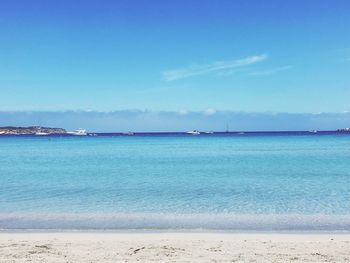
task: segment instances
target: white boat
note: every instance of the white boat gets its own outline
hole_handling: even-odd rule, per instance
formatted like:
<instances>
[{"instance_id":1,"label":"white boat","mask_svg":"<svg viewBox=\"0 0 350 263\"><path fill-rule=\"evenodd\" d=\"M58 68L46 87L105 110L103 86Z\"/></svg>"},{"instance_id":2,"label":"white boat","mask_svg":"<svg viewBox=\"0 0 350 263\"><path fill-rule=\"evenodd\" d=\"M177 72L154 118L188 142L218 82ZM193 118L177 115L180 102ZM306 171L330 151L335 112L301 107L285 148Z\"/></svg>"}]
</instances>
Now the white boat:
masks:
<instances>
[{"instance_id":1,"label":"white boat","mask_svg":"<svg viewBox=\"0 0 350 263\"><path fill-rule=\"evenodd\" d=\"M37 136L45 136L50 134L48 133L39 131L34 134Z\"/></svg>"},{"instance_id":2,"label":"white boat","mask_svg":"<svg viewBox=\"0 0 350 263\"><path fill-rule=\"evenodd\" d=\"M315 130L312 130L308 132L311 133L315 134L319 131Z\"/></svg>"},{"instance_id":3,"label":"white boat","mask_svg":"<svg viewBox=\"0 0 350 263\"><path fill-rule=\"evenodd\" d=\"M197 130L194 130L186 132L187 134L194 135L198 135L201 133Z\"/></svg>"},{"instance_id":4,"label":"white boat","mask_svg":"<svg viewBox=\"0 0 350 263\"><path fill-rule=\"evenodd\" d=\"M71 132L67 132L67 134L75 135L76 136L86 136L87 134L86 130L81 128L80 128L76 130Z\"/></svg>"}]
</instances>

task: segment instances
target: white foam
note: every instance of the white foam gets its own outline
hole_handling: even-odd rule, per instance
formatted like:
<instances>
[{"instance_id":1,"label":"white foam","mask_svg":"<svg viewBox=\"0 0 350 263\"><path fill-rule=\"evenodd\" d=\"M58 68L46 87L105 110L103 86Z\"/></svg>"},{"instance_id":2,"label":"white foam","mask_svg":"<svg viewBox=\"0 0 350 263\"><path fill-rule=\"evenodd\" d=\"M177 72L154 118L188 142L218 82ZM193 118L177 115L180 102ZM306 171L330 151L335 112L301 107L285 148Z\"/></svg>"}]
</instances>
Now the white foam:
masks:
<instances>
[{"instance_id":1,"label":"white foam","mask_svg":"<svg viewBox=\"0 0 350 263\"><path fill-rule=\"evenodd\" d=\"M150 213L129 213L107 214L76 214L72 213L48 214L25 214L14 213L10 214L0 214L0 228L5 230L18 229L60 229L64 230L103 229L117 230L128 229L199 229L218 230L234 230L269 231L287 230L294 231L350 231L350 215L325 215L321 214L313 215L291 214L284 214L280 215L274 214L202 214L172 214Z\"/></svg>"}]
</instances>

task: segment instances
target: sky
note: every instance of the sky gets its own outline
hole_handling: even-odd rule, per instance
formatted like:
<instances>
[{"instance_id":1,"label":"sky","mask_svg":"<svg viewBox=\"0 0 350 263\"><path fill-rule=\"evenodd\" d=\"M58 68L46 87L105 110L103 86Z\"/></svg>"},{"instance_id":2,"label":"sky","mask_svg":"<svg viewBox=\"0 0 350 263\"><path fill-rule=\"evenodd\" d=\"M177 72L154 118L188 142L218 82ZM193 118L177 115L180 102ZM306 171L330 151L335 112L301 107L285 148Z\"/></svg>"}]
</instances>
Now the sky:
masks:
<instances>
[{"instance_id":1,"label":"sky","mask_svg":"<svg viewBox=\"0 0 350 263\"><path fill-rule=\"evenodd\" d=\"M159 129L159 125L143 115L162 116L169 112L175 116L196 115L199 126L210 126L204 116L217 117L216 123L226 122L227 117L220 119L223 114L255 114L275 116L279 113L286 113L312 116L322 113L338 116L350 110L350 14L350 2L346 0L270 1L225 0L211 1L179 0L175 1L165 0L112 1L102 0L1 0L0 5L0 112L9 116L14 112L39 112L64 113L66 117L73 112L100 113L129 112L131 117L136 112L144 112L133 119L144 125L139 128L146 130ZM21 125L24 119L0 118L0 127L12 123ZM177 123L168 128L187 129L190 125L182 120L174 119ZM270 121L262 129L284 129L283 125ZM85 126L98 129L109 126L100 121ZM41 116L40 120L27 118L25 122L39 122L44 124L49 121ZM131 124L124 124L110 129L127 129ZM297 124L301 127L311 126L312 122L307 121ZM236 128L244 128L243 121L239 121ZM62 119L62 126L71 125ZM336 124L349 126L348 121Z\"/></svg>"}]
</instances>

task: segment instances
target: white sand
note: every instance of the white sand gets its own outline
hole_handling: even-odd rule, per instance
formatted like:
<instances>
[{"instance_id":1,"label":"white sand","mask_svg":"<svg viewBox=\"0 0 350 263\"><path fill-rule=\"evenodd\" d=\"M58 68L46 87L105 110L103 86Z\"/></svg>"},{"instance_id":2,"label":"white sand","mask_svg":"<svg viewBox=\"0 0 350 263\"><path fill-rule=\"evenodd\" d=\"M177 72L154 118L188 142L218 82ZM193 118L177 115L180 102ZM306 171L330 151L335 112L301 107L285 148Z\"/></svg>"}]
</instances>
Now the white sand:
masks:
<instances>
[{"instance_id":1,"label":"white sand","mask_svg":"<svg viewBox=\"0 0 350 263\"><path fill-rule=\"evenodd\" d=\"M85 232L87 233L0 233L0 263L15 262L75 262L148 262L152 261L165 262L350 262L350 234L251 234L219 233L128 233Z\"/></svg>"}]
</instances>

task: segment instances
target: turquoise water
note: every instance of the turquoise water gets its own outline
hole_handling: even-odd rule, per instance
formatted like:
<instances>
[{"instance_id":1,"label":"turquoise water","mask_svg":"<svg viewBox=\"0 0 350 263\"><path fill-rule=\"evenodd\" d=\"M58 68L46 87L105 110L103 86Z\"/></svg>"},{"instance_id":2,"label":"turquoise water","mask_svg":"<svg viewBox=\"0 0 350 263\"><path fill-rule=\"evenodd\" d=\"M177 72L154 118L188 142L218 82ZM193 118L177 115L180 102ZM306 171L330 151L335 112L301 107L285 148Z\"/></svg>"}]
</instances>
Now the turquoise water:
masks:
<instances>
[{"instance_id":1,"label":"turquoise water","mask_svg":"<svg viewBox=\"0 0 350 263\"><path fill-rule=\"evenodd\" d=\"M350 136L340 135L308 136L140 136L90 137L0 137L0 229L6 229L199 229L265 230L350 230Z\"/></svg>"}]
</instances>

